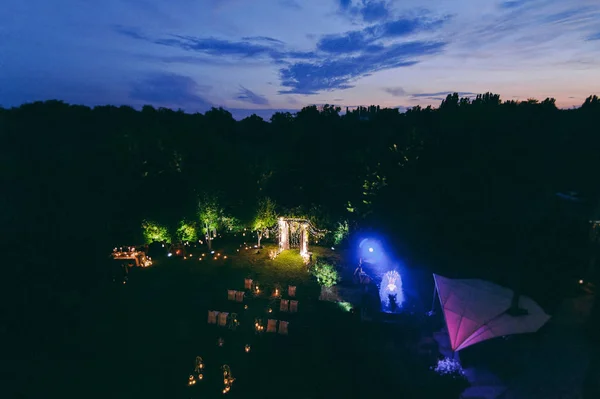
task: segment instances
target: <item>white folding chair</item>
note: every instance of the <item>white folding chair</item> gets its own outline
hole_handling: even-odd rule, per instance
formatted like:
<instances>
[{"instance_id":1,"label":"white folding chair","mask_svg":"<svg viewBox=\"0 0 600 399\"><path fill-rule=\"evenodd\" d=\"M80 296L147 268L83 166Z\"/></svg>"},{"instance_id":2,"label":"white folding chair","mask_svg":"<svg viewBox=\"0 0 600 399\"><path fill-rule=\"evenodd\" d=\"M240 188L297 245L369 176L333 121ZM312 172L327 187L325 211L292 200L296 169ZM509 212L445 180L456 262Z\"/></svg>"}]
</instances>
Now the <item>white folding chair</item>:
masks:
<instances>
[{"instance_id":1,"label":"white folding chair","mask_svg":"<svg viewBox=\"0 0 600 399\"><path fill-rule=\"evenodd\" d=\"M276 333L277 331L277 320L272 319L268 319L267 330L268 333Z\"/></svg>"},{"instance_id":2,"label":"white folding chair","mask_svg":"<svg viewBox=\"0 0 600 399\"><path fill-rule=\"evenodd\" d=\"M228 290L228 300L233 301L237 300L236 299L236 291L234 290Z\"/></svg>"},{"instance_id":3,"label":"white folding chair","mask_svg":"<svg viewBox=\"0 0 600 399\"><path fill-rule=\"evenodd\" d=\"M292 313L296 313L298 310L298 301L296 300L291 300L290 303L289 311Z\"/></svg>"},{"instance_id":4,"label":"white folding chair","mask_svg":"<svg viewBox=\"0 0 600 399\"><path fill-rule=\"evenodd\" d=\"M243 302L244 296L245 293L242 291L237 291L235 296L235 300L238 302Z\"/></svg>"},{"instance_id":5,"label":"white folding chair","mask_svg":"<svg viewBox=\"0 0 600 399\"><path fill-rule=\"evenodd\" d=\"M288 312L289 310L289 300L283 299L280 302L280 311L284 312Z\"/></svg>"},{"instance_id":6,"label":"white folding chair","mask_svg":"<svg viewBox=\"0 0 600 399\"><path fill-rule=\"evenodd\" d=\"M278 333L283 335L287 335L288 333L288 326L289 322L285 321L281 321L280 320L279 325Z\"/></svg>"},{"instance_id":7,"label":"white folding chair","mask_svg":"<svg viewBox=\"0 0 600 399\"><path fill-rule=\"evenodd\" d=\"M297 296L296 295L296 286L288 286L288 296L293 297Z\"/></svg>"},{"instance_id":8,"label":"white folding chair","mask_svg":"<svg viewBox=\"0 0 600 399\"><path fill-rule=\"evenodd\" d=\"M208 324L217 324L217 319L219 312L213 311L208 311Z\"/></svg>"},{"instance_id":9,"label":"white folding chair","mask_svg":"<svg viewBox=\"0 0 600 399\"><path fill-rule=\"evenodd\" d=\"M227 312L220 312L218 316L218 322L219 326L223 326L223 327L227 326L228 314Z\"/></svg>"}]
</instances>

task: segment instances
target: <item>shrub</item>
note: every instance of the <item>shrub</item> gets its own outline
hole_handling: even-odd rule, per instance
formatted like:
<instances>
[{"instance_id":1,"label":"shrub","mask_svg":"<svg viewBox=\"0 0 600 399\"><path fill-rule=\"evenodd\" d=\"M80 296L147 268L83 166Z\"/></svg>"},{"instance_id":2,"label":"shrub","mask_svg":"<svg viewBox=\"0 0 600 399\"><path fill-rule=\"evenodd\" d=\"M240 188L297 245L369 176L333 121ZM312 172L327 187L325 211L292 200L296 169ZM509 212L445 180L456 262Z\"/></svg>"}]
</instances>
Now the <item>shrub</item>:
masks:
<instances>
[{"instance_id":1,"label":"shrub","mask_svg":"<svg viewBox=\"0 0 600 399\"><path fill-rule=\"evenodd\" d=\"M319 284L327 288L331 287L336 284L339 280L339 276L337 271L334 266L328 263L321 261L317 261L310 272L316 277Z\"/></svg>"},{"instance_id":2,"label":"shrub","mask_svg":"<svg viewBox=\"0 0 600 399\"><path fill-rule=\"evenodd\" d=\"M167 227L160 225L154 221L144 220L142 224L143 233L146 243L159 242L171 242L171 238Z\"/></svg>"}]
</instances>

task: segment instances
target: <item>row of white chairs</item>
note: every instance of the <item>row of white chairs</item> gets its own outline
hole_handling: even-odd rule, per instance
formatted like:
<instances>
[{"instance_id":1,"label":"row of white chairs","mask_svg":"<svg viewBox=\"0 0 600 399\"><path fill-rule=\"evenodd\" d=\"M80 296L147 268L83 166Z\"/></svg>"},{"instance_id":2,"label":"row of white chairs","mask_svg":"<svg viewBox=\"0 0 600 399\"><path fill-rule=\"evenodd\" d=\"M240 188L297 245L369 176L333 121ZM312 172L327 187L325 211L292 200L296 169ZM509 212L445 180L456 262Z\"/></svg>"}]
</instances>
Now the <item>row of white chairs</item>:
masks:
<instances>
[{"instance_id":1,"label":"row of white chairs","mask_svg":"<svg viewBox=\"0 0 600 399\"><path fill-rule=\"evenodd\" d=\"M228 312L210 311L208 311L208 324L217 324L224 327L227 326L227 325L229 314Z\"/></svg>"},{"instance_id":2,"label":"row of white chairs","mask_svg":"<svg viewBox=\"0 0 600 399\"><path fill-rule=\"evenodd\" d=\"M280 311L285 312L296 313L298 310L298 301L296 300L292 300L282 299L280 302Z\"/></svg>"},{"instance_id":3,"label":"row of white chairs","mask_svg":"<svg viewBox=\"0 0 600 399\"><path fill-rule=\"evenodd\" d=\"M228 290L228 300L233 301L239 302L243 302L245 293L244 291Z\"/></svg>"},{"instance_id":4,"label":"row of white chairs","mask_svg":"<svg viewBox=\"0 0 600 399\"><path fill-rule=\"evenodd\" d=\"M267 324L267 333L278 333L284 335L288 335L288 328L289 322L287 321L272 319L268 319ZM219 326L226 327L228 322L229 314L228 312L208 311L208 324L218 324Z\"/></svg>"},{"instance_id":5,"label":"row of white chairs","mask_svg":"<svg viewBox=\"0 0 600 399\"><path fill-rule=\"evenodd\" d=\"M267 326L267 333L276 333L276 332L283 335L287 335L288 333L288 327L289 323L290 322L281 320L281 321L273 319L268 319Z\"/></svg>"}]
</instances>

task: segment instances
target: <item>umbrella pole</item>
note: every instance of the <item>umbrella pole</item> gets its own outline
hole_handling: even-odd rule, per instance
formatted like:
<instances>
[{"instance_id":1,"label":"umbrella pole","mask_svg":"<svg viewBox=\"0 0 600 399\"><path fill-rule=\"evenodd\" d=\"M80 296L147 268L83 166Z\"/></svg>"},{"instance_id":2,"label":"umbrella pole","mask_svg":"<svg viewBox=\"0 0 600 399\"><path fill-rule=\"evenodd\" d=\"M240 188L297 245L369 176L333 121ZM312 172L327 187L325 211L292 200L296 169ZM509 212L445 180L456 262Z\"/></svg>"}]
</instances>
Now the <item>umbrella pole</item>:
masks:
<instances>
[{"instance_id":1,"label":"umbrella pole","mask_svg":"<svg viewBox=\"0 0 600 399\"><path fill-rule=\"evenodd\" d=\"M436 294L437 290L435 286L434 287L433 293L432 304L430 314L433 314L435 305Z\"/></svg>"}]
</instances>

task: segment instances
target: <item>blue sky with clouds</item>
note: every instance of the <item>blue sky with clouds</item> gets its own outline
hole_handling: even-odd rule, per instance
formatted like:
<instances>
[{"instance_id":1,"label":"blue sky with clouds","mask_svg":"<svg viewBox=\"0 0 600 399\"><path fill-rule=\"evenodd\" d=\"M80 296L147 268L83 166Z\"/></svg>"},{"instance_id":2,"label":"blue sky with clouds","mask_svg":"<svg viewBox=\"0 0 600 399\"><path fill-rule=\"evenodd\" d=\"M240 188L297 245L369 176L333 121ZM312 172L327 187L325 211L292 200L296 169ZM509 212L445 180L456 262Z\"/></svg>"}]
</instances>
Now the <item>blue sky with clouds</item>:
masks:
<instances>
[{"instance_id":1,"label":"blue sky with clouds","mask_svg":"<svg viewBox=\"0 0 600 399\"><path fill-rule=\"evenodd\" d=\"M448 92L460 92L465 96L488 91L501 94L504 99L518 99L555 97L560 107L580 105L588 95L600 93L600 0L401 0L115 0L4 0L0 17L0 105L11 106L35 100L57 99L90 105L105 104L155 105L202 112L212 106L224 106L240 117L255 111L266 118L275 110L295 110L310 104L334 103L343 107L376 104L389 107L438 105Z\"/></svg>"}]
</instances>

